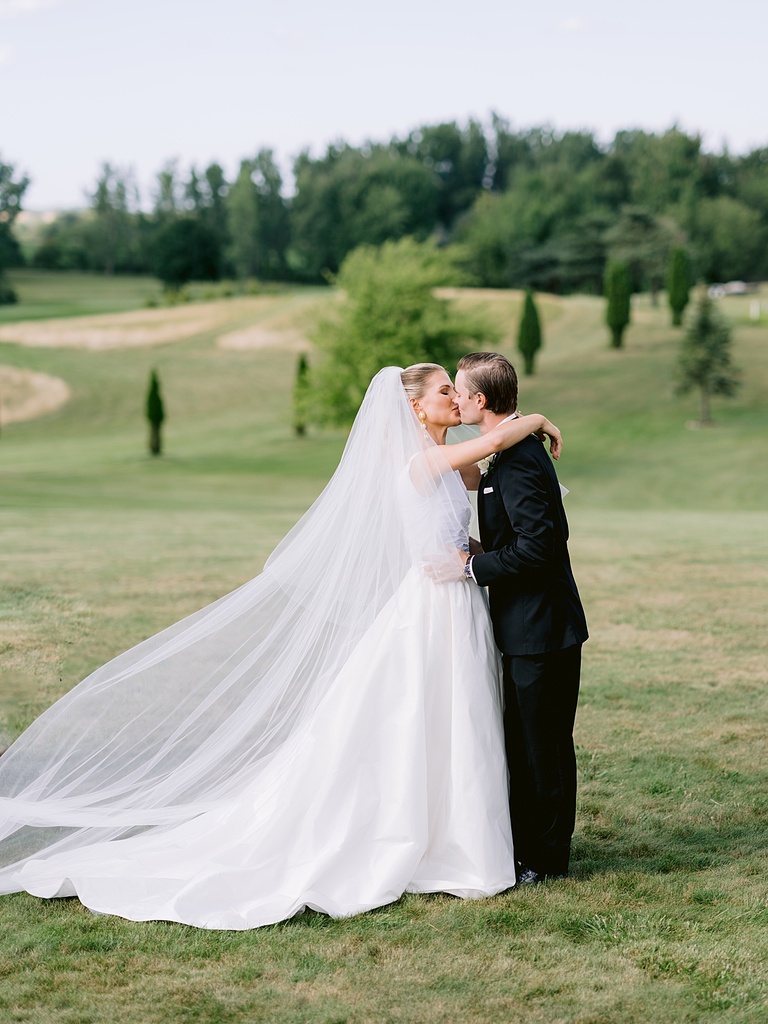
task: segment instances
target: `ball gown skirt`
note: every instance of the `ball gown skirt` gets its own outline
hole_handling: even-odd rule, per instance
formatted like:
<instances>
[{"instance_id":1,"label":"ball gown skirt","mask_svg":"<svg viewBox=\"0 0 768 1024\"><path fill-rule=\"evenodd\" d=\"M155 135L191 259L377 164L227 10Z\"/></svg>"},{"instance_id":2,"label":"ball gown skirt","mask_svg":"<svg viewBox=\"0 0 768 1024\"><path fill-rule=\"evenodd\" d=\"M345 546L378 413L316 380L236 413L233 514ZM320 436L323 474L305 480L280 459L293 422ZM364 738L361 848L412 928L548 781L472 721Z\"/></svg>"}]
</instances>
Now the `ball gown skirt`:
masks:
<instances>
[{"instance_id":1,"label":"ball gown skirt","mask_svg":"<svg viewBox=\"0 0 768 1024\"><path fill-rule=\"evenodd\" d=\"M167 920L210 929L247 929L278 922L309 908L340 918L396 901L405 892L444 892L470 899L501 892L515 884L503 736L499 664L483 590L469 582L436 583L414 568L368 630L314 712L268 766L231 798L187 821L127 838L95 844L26 862L16 878L18 887L40 897L76 896L91 910L135 920Z\"/></svg>"}]
</instances>

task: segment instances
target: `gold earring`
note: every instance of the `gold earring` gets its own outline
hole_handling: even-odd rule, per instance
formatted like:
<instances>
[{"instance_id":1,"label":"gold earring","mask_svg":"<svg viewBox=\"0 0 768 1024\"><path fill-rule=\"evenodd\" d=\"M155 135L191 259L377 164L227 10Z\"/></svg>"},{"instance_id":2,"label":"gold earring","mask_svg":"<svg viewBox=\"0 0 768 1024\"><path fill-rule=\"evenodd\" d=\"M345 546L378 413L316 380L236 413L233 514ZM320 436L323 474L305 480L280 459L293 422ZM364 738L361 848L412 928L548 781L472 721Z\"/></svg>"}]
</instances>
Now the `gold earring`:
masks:
<instances>
[{"instance_id":1,"label":"gold earring","mask_svg":"<svg viewBox=\"0 0 768 1024\"><path fill-rule=\"evenodd\" d=\"M429 434L428 433L426 425L427 418L426 414L423 410L418 413L418 417L420 421L423 430L425 434Z\"/></svg>"}]
</instances>

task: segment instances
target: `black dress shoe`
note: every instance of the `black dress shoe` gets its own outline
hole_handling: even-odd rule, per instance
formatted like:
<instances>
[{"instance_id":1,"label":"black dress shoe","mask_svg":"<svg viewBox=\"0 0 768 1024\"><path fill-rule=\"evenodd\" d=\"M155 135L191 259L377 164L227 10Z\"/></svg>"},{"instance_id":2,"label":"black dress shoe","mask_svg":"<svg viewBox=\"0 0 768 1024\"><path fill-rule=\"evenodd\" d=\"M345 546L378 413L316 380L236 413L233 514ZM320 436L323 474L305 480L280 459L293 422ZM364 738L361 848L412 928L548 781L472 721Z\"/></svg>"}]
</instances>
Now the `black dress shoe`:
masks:
<instances>
[{"instance_id":1,"label":"black dress shoe","mask_svg":"<svg viewBox=\"0 0 768 1024\"><path fill-rule=\"evenodd\" d=\"M542 882L550 880L561 880L566 878L567 874L549 874L538 872L533 869L521 865L518 870L516 888L536 885Z\"/></svg>"},{"instance_id":2,"label":"black dress shoe","mask_svg":"<svg viewBox=\"0 0 768 1024\"><path fill-rule=\"evenodd\" d=\"M525 867L521 867L517 874L516 888L527 887L536 885L544 880L544 875L530 868Z\"/></svg>"}]
</instances>

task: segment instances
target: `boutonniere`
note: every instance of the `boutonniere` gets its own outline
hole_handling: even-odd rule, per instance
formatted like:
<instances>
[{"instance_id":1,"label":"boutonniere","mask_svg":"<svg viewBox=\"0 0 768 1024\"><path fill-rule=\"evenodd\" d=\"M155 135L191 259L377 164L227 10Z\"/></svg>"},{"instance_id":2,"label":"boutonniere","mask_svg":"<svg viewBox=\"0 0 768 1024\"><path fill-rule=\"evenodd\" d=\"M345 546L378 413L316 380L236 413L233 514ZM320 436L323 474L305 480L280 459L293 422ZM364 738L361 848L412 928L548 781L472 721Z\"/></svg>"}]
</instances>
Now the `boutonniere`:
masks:
<instances>
[{"instance_id":1,"label":"boutonniere","mask_svg":"<svg viewBox=\"0 0 768 1024\"><path fill-rule=\"evenodd\" d=\"M488 477L493 471L495 467L496 457L496 453L479 461L477 464L483 477Z\"/></svg>"}]
</instances>

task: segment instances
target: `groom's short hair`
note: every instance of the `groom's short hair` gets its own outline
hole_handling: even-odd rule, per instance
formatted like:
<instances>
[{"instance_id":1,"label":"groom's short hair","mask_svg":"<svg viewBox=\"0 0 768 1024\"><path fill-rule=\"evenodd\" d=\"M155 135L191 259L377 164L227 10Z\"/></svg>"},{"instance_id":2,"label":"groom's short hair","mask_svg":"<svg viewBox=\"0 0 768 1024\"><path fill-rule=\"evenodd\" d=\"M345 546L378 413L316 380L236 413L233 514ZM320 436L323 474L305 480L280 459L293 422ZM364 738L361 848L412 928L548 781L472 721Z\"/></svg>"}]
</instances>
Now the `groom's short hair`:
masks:
<instances>
[{"instance_id":1,"label":"groom's short hair","mask_svg":"<svg viewBox=\"0 0 768 1024\"><path fill-rule=\"evenodd\" d=\"M470 394L482 393L486 400L485 408L490 412L498 414L509 414L516 411L518 396L518 379L515 369L508 359L499 353L487 352L478 352L465 355L458 362L458 370L463 371Z\"/></svg>"}]
</instances>

